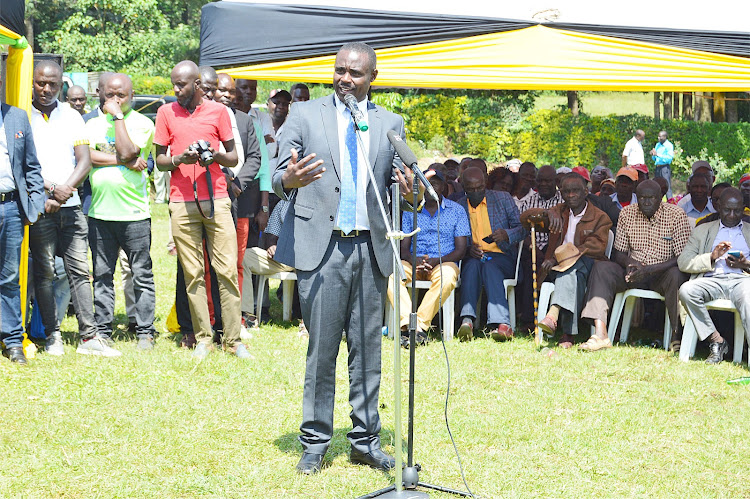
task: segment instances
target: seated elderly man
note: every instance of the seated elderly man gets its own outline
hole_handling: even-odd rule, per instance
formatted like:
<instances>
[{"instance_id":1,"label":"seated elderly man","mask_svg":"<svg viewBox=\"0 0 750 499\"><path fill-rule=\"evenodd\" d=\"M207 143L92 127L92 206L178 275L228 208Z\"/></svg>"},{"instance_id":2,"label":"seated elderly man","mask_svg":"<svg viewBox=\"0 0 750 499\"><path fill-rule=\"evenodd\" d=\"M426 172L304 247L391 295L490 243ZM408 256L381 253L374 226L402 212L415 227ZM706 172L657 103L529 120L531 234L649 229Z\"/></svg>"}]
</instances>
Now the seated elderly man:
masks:
<instances>
[{"instance_id":1,"label":"seated elderly man","mask_svg":"<svg viewBox=\"0 0 750 499\"><path fill-rule=\"evenodd\" d=\"M617 206L621 210L631 204L637 203L637 197L634 191L639 181L638 171L631 167L624 167L617 171L615 182L615 193L611 195L611 199Z\"/></svg>"},{"instance_id":2,"label":"seated elderly man","mask_svg":"<svg viewBox=\"0 0 750 499\"><path fill-rule=\"evenodd\" d=\"M685 203L680 202L679 206L685 211L692 227L695 227L697 220L716 211L713 206L709 194L711 190L711 180L706 174L700 173L695 173L689 177L687 185L688 192L691 198Z\"/></svg>"},{"instance_id":3,"label":"seated elderly man","mask_svg":"<svg viewBox=\"0 0 750 499\"><path fill-rule=\"evenodd\" d=\"M706 362L710 364L721 363L728 350L728 344L717 330L709 315L705 303L717 299L730 299L738 311L746 331L750 331L750 224L742 221L743 211L742 195L739 190L731 187L724 190L720 198L719 220L702 224L696 228L678 259L678 264L681 271L692 274L691 279L680 287L679 297L693 321L700 340L709 339L710 354Z\"/></svg>"},{"instance_id":4,"label":"seated elderly man","mask_svg":"<svg viewBox=\"0 0 750 499\"><path fill-rule=\"evenodd\" d=\"M258 247L252 247L246 248L243 259L243 267L254 275L271 275L281 272L292 272L296 269L273 260L275 254L282 224L290 204L287 200L280 200L276 205L269 219L265 234L268 248L264 250ZM257 303L262 303L263 297L259 297L256 304L253 283L253 279L249 277L243 280L242 298L243 310L252 310L256 312L259 308ZM299 330L299 337L305 337L309 336L304 323L300 319ZM254 314L249 314L251 328L254 328L258 321Z\"/></svg>"},{"instance_id":5,"label":"seated elderly man","mask_svg":"<svg viewBox=\"0 0 750 499\"><path fill-rule=\"evenodd\" d=\"M612 306L616 294L630 288L652 289L664 296L673 331L672 351L680 347L678 291L687 278L677 267L677 257L685 247L691 231L685 212L677 206L661 202L661 189L655 181L648 180L640 183L636 191L637 203L626 207L621 211L614 241L612 261L596 261L589 277L589 286L587 302L581 314L582 318L593 320L596 332L581 349L593 351L612 346L607 334L607 316Z\"/></svg>"},{"instance_id":6,"label":"seated elderly man","mask_svg":"<svg viewBox=\"0 0 750 499\"><path fill-rule=\"evenodd\" d=\"M486 190L486 181L484 173L478 168L466 168L462 176L464 194L459 201L468 214L471 228L471 238L469 242L469 256L464 259L462 271L461 305L460 314L462 321L457 336L462 340L470 340L473 336L473 324L477 317L477 305L483 285L488 299L487 322L492 338L498 341L505 341L513 338L507 299L503 283L504 279L514 276L516 267L518 242L524 239L526 232L521 225L517 207L510 194L506 192Z\"/></svg>"},{"instance_id":7,"label":"seated elderly man","mask_svg":"<svg viewBox=\"0 0 750 499\"><path fill-rule=\"evenodd\" d=\"M444 198L446 184L443 174L435 169L435 174L429 180L440 199L440 203L427 196L423 209L417 215L417 226L420 230L416 237L417 266L415 271L411 266L413 245L411 236L401 241L401 257L407 280L401 283L399 296L402 345L408 346L408 332L409 316L412 309L412 302L407 286L414 279L431 281L430 286L417 309L416 344L424 344L428 341L427 332L434 317L455 288L458 277L458 262L463 258L466 251L468 237L471 233L466 211L459 204ZM412 232L414 213L404 212L402 216L402 230L407 233ZM392 283L393 275L388 290L388 298L393 304Z\"/></svg>"},{"instance_id":8,"label":"seated elderly man","mask_svg":"<svg viewBox=\"0 0 750 499\"><path fill-rule=\"evenodd\" d=\"M521 214L521 221L525 228L532 224L541 225L544 231L549 231L549 242L540 273L539 280L544 281L548 273L551 281L555 283L555 292L552 298L550 310L539 325L547 334L554 334L559 324L563 333L560 343L561 348L570 348L573 344L573 336L578 334L577 322L583 303L586 290L588 277L595 260L604 260L608 234L612 224L609 216L587 200L588 190L585 180L578 172L565 175L561 182L561 192L564 202L550 209L532 208Z\"/></svg>"}]
</instances>

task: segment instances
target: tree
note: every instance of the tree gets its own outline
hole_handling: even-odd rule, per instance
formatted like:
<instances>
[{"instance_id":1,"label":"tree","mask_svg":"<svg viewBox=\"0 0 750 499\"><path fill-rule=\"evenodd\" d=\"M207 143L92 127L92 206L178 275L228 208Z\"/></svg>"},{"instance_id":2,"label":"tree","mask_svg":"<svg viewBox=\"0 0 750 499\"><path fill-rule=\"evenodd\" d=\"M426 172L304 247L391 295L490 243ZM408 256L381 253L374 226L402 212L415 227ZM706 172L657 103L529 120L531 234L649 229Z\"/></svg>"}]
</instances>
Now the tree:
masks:
<instances>
[{"instance_id":1,"label":"tree","mask_svg":"<svg viewBox=\"0 0 750 499\"><path fill-rule=\"evenodd\" d=\"M65 57L66 69L76 71L120 71L153 75L167 75L176 61L189 58L197 60L199 39L199 8L206 1L198 0L180 1L136 0L44 0L44 6L37 0L31 11L35 20L36 44L42 51L60 53ZM183 16L174 15L175 10L180 7L192 7L198 14L186 17L196 25L190 26L182 23ZM172 18L166 15L162 8L169 12Z\"/></svg>"}]
</instances>

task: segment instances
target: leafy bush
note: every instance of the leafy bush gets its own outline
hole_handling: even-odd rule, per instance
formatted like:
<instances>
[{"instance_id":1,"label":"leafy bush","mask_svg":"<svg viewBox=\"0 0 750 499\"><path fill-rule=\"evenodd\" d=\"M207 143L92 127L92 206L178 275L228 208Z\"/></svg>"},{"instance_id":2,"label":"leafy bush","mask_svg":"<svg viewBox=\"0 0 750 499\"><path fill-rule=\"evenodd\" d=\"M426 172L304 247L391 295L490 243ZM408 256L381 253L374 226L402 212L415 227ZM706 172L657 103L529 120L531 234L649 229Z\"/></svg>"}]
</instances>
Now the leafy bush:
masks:
<instances>
[{"instance_id":1,"label":"leafy bush","mask_svg":"<svg viewBox=\"0 0 750 499\"><path fill-rule=\"evenodd\" d=\"M174 95L173 88L170 79L162 76L154 76L132 75L133 89L136 94L153 95Z\"/></svg>"}]
</instances>

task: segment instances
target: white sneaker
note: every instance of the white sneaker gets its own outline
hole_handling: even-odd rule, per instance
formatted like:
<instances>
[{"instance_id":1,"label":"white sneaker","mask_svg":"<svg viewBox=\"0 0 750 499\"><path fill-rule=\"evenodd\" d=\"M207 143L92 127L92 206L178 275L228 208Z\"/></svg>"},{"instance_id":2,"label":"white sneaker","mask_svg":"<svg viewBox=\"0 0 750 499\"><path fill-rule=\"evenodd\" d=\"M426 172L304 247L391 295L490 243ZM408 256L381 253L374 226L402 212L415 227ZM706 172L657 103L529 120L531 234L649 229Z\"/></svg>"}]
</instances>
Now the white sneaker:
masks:
<instances>
[{"instance_id":1,"label":"white sneaker","mask_svg":"<svg viewBox=\"0 0 750 499\"><path fill-rule=\"evenodd\" d=\"M64 346L60 332L56 331L47 339L45 349L46 353L50 355L56 356L60 356L64 355Z\"/></svg>"},{"instance_id":2,"label":"white sneaker","mask_svg":"<svg viewBox=\"0 0 750 499\"><path fill-rule=\"evenodd\" d=\"M95 337L88 340L83 340L80 342L76 352L83 355L92 355L106 357L118 357L122 355L119 351L107 345L104 340L98 337Z\"/></svg>"},{"instance_id":3,"label":"white sneaker","mask_svg":"<svg viewBox=\"0 0 750 499\"><path fill-rule=\"evenodd\" d=\"M249 340L253 338L253 335L248 329L245 325L241 325L240 336L241 340Z\"/></svg>"}]
</instances>

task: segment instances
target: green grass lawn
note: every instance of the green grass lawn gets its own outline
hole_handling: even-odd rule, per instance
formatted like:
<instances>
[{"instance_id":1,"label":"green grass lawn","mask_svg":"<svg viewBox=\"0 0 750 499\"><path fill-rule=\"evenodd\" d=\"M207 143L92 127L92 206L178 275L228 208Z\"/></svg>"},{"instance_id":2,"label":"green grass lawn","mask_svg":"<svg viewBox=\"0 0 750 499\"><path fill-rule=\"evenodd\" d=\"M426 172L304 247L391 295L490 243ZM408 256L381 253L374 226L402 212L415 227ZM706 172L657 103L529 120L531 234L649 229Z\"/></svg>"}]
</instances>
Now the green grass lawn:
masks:
<instances>
[{"instance_id":1,"label":"green grass lawn","mask_svg":"<svg viewBox=\"0 0 750 499\"><path fill-rule=\"evenodd\" d=\"M591 116L622 115L638 114L653 117L654 110L653 103L653 93L635 92L579 92L579 102L581 106L581 111ZM567 108L567 97L563 95L550 95L546 94L538 97L535 101L535 110L546 109Z\"/></svg>"},{"instance_id":2,"label":"green grass lawn","mask_svg":"<svg viewBox=\"0 0 750 499\"><path fill-rule=\"evenodd\" d=\"M154 352L137 353L133 340L118 340L122 358L106 359L77 356L71 343L62 359L39 354L25 369L0 361L3 386L0 403L4 423L0 428L0 497L77 498L238 498L242 497L349 498L392 484L392 476L348 463L346 433L349 427L346 358L343 347L338 364L334 438L321 475L301 477L293 470L302 449L296 440L300 419L306 345L289 322L264 325L248 344L254 360L247 362L216 352L199 364L163 333ZM550 359L540 354L528 338L502 344L488 340L447 344L452 378L449 418L471 488L480 497L747 497L748 431L750 424L750 387L727 386L726 379L747 375L747 368L726 363L713 367L698 361L683 364L659 349L620 347L590 355L570 350ZM423 481L461 489L463 485L442 415L448 370L441 345L436 342L417 350L415 453ZM159 331L173 301L174 258L166 255L166 206L155 206L152 251L156 268ZM383 341L382 438L386 450L393 452L393 342ZM405 415L407 359L403 356L400 372ZM75 331L75 319L67 318L62 330ZM280 316L278 304L274 301L271 315ZM117 312L125 314L120 295Z\"/></svg>"}]
</instances>

